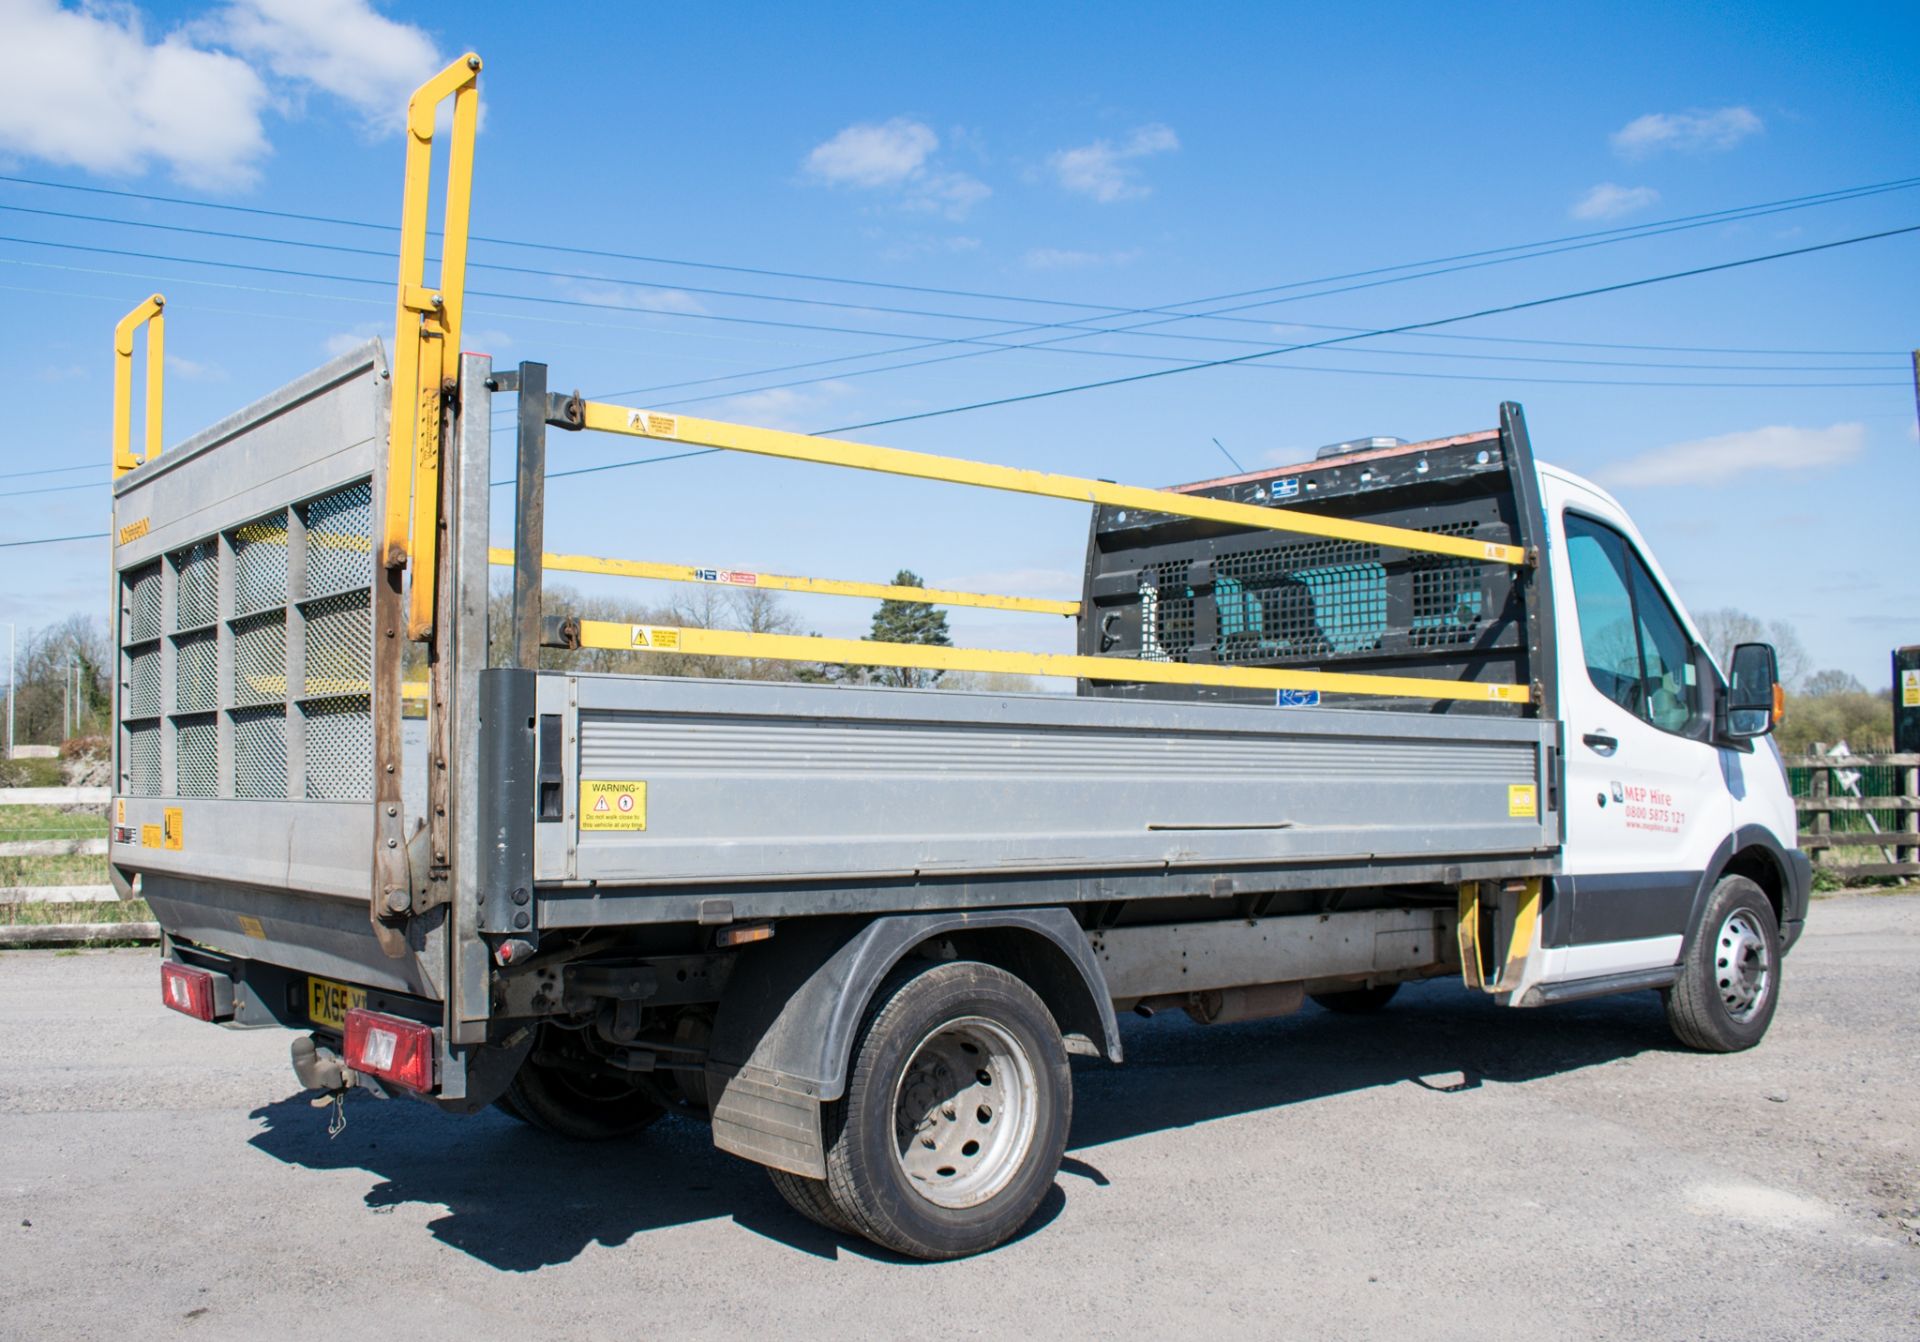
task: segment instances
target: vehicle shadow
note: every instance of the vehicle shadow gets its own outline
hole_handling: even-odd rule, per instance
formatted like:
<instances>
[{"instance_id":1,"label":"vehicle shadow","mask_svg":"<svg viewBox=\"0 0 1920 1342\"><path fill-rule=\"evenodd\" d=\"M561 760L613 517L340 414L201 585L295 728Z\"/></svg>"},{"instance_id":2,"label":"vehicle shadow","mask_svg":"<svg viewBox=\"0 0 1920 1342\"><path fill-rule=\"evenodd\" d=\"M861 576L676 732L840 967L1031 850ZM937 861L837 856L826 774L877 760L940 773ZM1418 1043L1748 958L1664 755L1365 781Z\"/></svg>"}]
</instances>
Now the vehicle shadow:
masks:
<instances>
[{"instance_id":1,"label":"vehicle shadow","mask_svg":"<svg viewBox=\"0 0 1920 1342\"><path fill-rule=\"evenodd\" d=\"M617 1247L650 1230L720 1218L805 1253L833 1259L843 1253L903 1262L859 1239L818 1227L787 1207L759 1168L713 1149L704 1124L672 1116L631 1141L582 1145L549 1136L495 1111L459 1119L418 1104L351 1096L346 1130L329 1139L328 1114L303 1093L263 1106L250 1115L263 1125L251 1145L278 1160L312 1170L364 1170L378 1179L364 1197L370 1215L411 1203L445 1208L427 1227L443 1243L502 1271L523 1272L570 1261L592 1244ZM1672 1047L1656 997L1650 993L1538 1011L1505 1011L1451 983L1409 986L1389 1008L1373 1017L1340 1016L1310 1006L1292 1018L1203 1028L1179 1016L1122 1021L1128 1065L1116 1069L1091 1059L1075 1059L1075 1114L1062 1181L1107 1185L1095 1149L1129 1137L1386 1085L1417 1082L1441 1091L1520 1082ZM1067 1196L1058 1183L1020 1238L1035 1233L1062 1212Z\"/></svg>"}]
</instances>

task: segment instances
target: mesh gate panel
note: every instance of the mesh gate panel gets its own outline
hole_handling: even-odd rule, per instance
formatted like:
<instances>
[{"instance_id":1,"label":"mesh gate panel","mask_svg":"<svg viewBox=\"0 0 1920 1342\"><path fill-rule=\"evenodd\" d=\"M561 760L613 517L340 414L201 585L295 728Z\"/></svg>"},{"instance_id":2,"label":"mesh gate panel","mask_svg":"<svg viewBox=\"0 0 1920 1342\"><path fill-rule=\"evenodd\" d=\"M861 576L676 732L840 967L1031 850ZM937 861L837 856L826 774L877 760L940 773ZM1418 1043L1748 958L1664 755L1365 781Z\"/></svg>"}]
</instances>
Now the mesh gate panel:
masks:
<instances>
[{"instance_id":1,"label":"mesh gate panel","mask_svg":"<svg viewBox=\"0 0 1920 1342\"><path fill-rule=\"evenodd\" d=\"M371 634L370 591L362 590L304 603L306 671L305 692L310 697L368 693L371 670Z\"/></svg>"},{"instance_id":2,"label":"mesh gate panel","mask_svg":"<svg viewBox=\"0 0 1920 1342\"><path fill-rule=\"evenodd\" d=\"M246 798L284 798L287 793L287 750L284 708L275 707L237 712L232 715L233 737L233 796Z\"/></svg>"},{"instance_id":3,"label":"mesh gate panel","mask_svg":"<svg viewBox=\"0 0 1920 1342\"><path fill-rule=\"evenodd\" d=\"M188 630L212 623L218 616L218 546L215 540L207 540L188 547L174 555L176 576L174 629Z\"/></svg>"},{"instance_id":4,"label":"mesh gate panel","mask_svg":"<svg viewBox=\"0 0 1920 1342\"><path fill-rule=\"evenodd\" d=\"M183 797L212 797L218 795L218 724L212 714L175 720L176 769L178 776L176 795Z\"/></svg>"},{"instance_id":5,"label":"mesh gate panel","mask_svg":"<svg viewBox=\"0 0 1920 1342\"><path fill-rule=\"evenodd\" d=\"M234 567L234 614L244 615L285 604L288 598L289 567L288 562L288 524L286 512L282 511L236 529L232 536Z\"/></svg>"},{"instance_id":6,"label":"mesh gate panel","mask_svg":"<svg viewBox=\"0 0 1920 1342\"><path fill-rule=\"evenodd\" d=\"M373 760L372 726L369 697L360 694L305 703L305 730L306 796L311 799L354 800L371 797Z\"/></svg>"},{"instance_id":7,"label":"mesh gate panel","mask_svg":"<svg viewBox=\"0 0 1920 1342\"><path fill-rule=\"evenodd\" d=\"M216 707L218 694L216 637L212 632L175 639L175 660L176 674L174 711L182 713L208 712Z\"/></svg>"},{"instance_id":8,"label":"mesh gate panel","mask_svg":"<svg viewBox=\"0 0 1920 1342\"><path fill-rule=\"evenodd\" d=\"M126 790L133 795L149 796L158 795L161 789L161 758L159 725L156 721L128 725L123 742L123 767L126 779Z\"/></svg>"},{"instance_id":9,"label":"mesh gate panel","mask_svg":"<svg viewBox=\"0 0 1920 1342\"><path fill-rule=\"evenodd\" d=\"M131 653L128 659L129 677L126 717L133 718L153 716L159 714L161 703L162 667L160 648L155 645L144 650Z\"/></svg>"},{"instance_id":10,"label":"mesh gate panel","mask_svg":"<svg viewBox=\"0 0 1920 1342\"><path fill-rule=\"evenodd\" d=\"M306 554L306 595L310 597L372 586L372 492L370 482L363 481L305 504L302 511L307 527Z\"/></svg>"},{"instance_id":11,"label":"mesh gate panel","mask_svg":"<svg viewBox=\"0 0 1920 1342\"><path fill-rule=\"evenodd\" d=\"M155 562L128 574L126 579L129 591L129 619L124 641L130 644L159 638L161 630L162 577L159 564Z\"/></svg>"},{"instance_id":12,"label":"mesh gate panel","mask_svg":"<svg viewBox=\"0 0 1920 1342\"><path fill-rule=\"evenodd\" d=\"M233 680L231 702L238 707L284 702L287 690L286 673L287 641L285 612L275 611L233 623Z\"/></svg>"}]
</instances>

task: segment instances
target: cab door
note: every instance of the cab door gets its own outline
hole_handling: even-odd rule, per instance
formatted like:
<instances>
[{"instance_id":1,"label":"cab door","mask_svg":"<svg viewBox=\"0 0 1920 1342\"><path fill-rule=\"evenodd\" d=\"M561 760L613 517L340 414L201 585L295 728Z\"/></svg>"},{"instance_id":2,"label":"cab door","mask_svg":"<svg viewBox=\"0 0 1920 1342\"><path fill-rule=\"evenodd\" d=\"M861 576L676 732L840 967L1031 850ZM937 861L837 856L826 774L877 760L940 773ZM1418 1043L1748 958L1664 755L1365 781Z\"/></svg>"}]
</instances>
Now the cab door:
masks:
<instances>
[{"instance_id":1,"label":"cab door","mask_svg":"<svg viewBox=\"0 0 1920 1342\"><path fill-rule=\"evenodd\" d=\"M1559 892L1572 897L1552 918L1547 973L1552 978L1582 978L1676 964L1696 890L1711 856L1731 828L1732 804L1712 735L1712 689L1699 681L1712 672L1619 507L1607 496L1562 481L1553 493L1554 529L1560 547L1556 594L1561 630L1561 702L1566 721L1565 772L1566 843Z\"/></svg>"}]
</instances>

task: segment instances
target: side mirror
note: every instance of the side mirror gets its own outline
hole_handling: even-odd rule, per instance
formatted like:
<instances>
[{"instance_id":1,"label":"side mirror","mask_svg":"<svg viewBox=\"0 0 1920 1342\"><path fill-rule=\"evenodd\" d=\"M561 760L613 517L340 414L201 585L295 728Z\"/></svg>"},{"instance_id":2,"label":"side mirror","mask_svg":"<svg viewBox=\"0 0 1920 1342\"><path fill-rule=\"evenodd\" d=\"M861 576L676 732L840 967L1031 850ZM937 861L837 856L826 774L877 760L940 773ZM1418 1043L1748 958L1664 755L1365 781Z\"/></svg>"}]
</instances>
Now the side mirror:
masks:
<instances>
[{"instance_id":1,"label":"side mirror","mask_svg":"<svg viewBox=\"0 0 1920 1342\"><path fill-rule=\"evenodd\" d=\"M1744 643L1734 649L1727 698L1727 735L1740 741L1766 735L1784 714L1784 688L1779 684L1775 649L1767 643Z\"/></svg>"}]
</instances>

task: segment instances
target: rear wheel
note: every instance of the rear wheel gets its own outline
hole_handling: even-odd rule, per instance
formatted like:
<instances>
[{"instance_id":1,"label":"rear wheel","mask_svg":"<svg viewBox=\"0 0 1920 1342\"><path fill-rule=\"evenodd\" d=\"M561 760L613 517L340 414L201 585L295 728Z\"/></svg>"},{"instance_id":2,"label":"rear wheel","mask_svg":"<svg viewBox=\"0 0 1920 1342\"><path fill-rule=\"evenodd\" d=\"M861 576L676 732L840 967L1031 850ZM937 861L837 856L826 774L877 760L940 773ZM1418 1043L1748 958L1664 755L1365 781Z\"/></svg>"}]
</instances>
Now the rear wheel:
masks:
<instances>
[{"instance_id":1,"label":"rear wheel","mask_svg":"<svg viewBox=\"0 0 1920 1342\"><path fill-rule=\"evenodd\" d=\"M1071 1079L1060 1031L1048 1008L1026 984L997 966L954 961L893 982L871 1009L856 1047L846 1095L826 1110L828 1188L834 1205L860 1234L895 1252L922 1259L951 1259L991 1249L1021 1230L1053 1185L1065 1145L1071 1113Z\"/></svg>"},{"instance_id":2,"label":"rear wheel","mask_svg":"<svg viewBox=\"0 0 1920 1342\"><path fill-rule=\"evenodd\" d=\"M768 1167L767 1172L773 1185L792 1208L822 1227L842 1234L857 1235L862 1233L849 1216L837 1206L826 1181Z\"/></svg>"},{"instance_id":3,"label":"rear wheel","mask_svg":"<svg viewBox=\"0 0 1920 1342\"><path fill-rule=\"evenodd\" d=\"M1343 1014L1370 1014L1384 1008L1399 991L1400 985L1395 983L1334 992L1310 994L1312 1000L1324 1009Z\"/></svg>"},{"instance_id":4,"label":"rear wheel","mask_svg":"<svg viewBox=\"0 0 1920 1342\"><path fill-rule=\"evenodd\" d=\"M547 1052L548 1039L544 1033L540 1044L521 1066L495 1106L532 1126L568 1139L586 1141L607 1140L628 1136L651 1125L664 1114L663 1106L634 1080L592 1072L580 1064L569 1065L565 1055Z\"/></svg>"},{"instance_id":5,"label":"rear wheel","mask_svg":"<svg viewBox=\"0 0 1920 1342\"><path fill-rule=\"evenodd\" d=\"M1770 900L1757 884L1742 876L1727 876L1716 884L1680 967L1680 975L1666 997L1669 1025L1681 1043L1706 1052L1732 1052L1754 1047L1766 1033L1777 1004L1781 955L1777 922Z\"/></svg>"}]
</instances>

